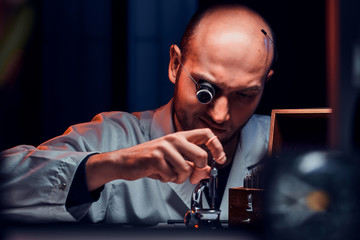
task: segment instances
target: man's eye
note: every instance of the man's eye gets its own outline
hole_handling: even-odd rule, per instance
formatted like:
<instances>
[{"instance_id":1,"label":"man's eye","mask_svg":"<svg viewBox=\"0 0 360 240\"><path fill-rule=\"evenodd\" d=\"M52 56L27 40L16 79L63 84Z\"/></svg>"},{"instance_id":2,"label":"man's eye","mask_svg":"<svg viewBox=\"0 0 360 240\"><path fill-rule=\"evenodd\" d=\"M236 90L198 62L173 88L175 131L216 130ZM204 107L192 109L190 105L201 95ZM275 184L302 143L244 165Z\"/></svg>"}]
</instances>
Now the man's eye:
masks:
<instances>
[{"instance_id":1,"label":"man's eye","mask_svg":"<svg viewBox=\"0 0 360 240\"><path fill-rule=\"evenodd\" d=\"M258 95L256 94L258 93L250 93L240 92L236 92L236 96L239 98L252 98Z\"/></svg>"},{"instance_id":2,"label":"man's eye","mask_svg":"<svg viewBox=\"0 0 360 240\"><path fill-rule=\"evenodd\" d=\"M239 97L248 97L251 95L246 94L243 92L238 92L235 94Z\"/></svg>"}]
</instances>

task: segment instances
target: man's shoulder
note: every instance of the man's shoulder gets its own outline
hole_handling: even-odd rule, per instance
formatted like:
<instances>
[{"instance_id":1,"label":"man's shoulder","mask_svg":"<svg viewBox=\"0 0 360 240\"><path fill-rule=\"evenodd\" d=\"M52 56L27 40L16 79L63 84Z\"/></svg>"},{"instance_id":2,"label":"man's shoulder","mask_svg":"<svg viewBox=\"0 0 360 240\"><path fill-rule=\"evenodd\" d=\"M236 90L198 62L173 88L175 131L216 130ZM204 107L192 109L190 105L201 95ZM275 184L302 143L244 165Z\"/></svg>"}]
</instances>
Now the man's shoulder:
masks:
<instances>
[{"instance_id":1,"label":"man's shoulder","mask_svg":"<svg viewBox=\"0 0 360 240\"><path fill-rule=\"evenodd\" d=\"M93 121L110 121L118 123L124 122L135 123L139 123L142 119L147 118L152 118L154 111L150 110L149 111L137 112L132 113L121 111L115 111L103 112L96 115L92 120Z\"/></svg>"},{"instance_id":2,"label":"man's shoulder","mask_svg":"<svg viewBox=\"0 0 360 240\"><path fill-rule=\"evenodd\" d=\"M117 111L103 112L98 114L93 118L92 123L96 123L97 122L101 123L102 127L108 129L118 129L116 130L122 129L128 133L133 132L137 134L141 132L142 135L147 139L149 135L151 123L154 115L155 110L148 110L148 111L129 113L130 112Z\"/></svg>"}]
</instances>

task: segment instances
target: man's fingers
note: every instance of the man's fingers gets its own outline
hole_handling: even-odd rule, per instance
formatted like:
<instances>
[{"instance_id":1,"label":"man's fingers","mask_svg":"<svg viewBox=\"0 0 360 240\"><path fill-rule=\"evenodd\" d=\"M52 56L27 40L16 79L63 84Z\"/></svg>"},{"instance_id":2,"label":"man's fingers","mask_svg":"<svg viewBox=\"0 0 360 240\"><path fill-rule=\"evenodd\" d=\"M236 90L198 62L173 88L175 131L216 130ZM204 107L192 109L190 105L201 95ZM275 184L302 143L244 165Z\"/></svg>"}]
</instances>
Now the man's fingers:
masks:
<instances>
[{"instance_id":1,"label":"man's fingers","mask_svg":"<svg viewBox=\"0 0 360 240\"><path fill-rule=\"evenodd\" d=\"M222 145L219 140L210 129L204 128L206 129L197 129L189 131L177 132L178 133L168 135L163 138L158 146L158 149L161 154L155 160L156 163L151 164L151 165L155 171L151 171L149 177L165 182L169 182L181 183L190 177L190 182L194 184L205 178L209 178L210 168L208 165L208 153L198 145L204 145L206 146L217 163L222 164L227 160Z\"/></svg>"},{"instance_id":2,"label":"man's fingers","mask_svg":"<svg viewBox=\"0 0 360 240\"><path fill-rule=\"evenodd\" d=\"M217 136L213 136L206 142L206 146L210 151L216 162L221 164L225 163L226 159L226 156L222 146Z\"/></svg>"},{"instance_id":3,"label":"man's fingers","mask_svg":"<svg viewBox=\"0 0 360 240\"><path fill-rule=\"evenodd\" d=\"M211 170L210 166L206 165L205 167L201 168L199 168L195 167L193 162L187 161L189 165L193 167L193 172L190 178L190 182L193 184L196 184L200 182L200 180L207 178L209 178L210 174L210 170Z\"/></svg>"},{"instance_id":4,"label":"man's fingers","mask_svg":"<svg viewBox=\"0 0 360 240\"><path fill-rule=\"evenodd\" d=\"M157 161L157 164L152 165L156 168L153 174L149 175L150 179L151 178L157 179L163 182L172 182L176 181L177 177L177 174L171 166L165 161Z\"/></svg>"},{"instance_id":5,"label":"man's fingers","mask_svg":"<svg viewBox=\"0 0 360 240\"><path fill-rule=\"evenodd\" d=\"M205 144L211 153L213 157L217 163L222 164L226 162L226 156L224 151L222 145L216 135L214 135L212 131L209 129L197 129L193 130L184 132L183 133L186 139L191 142L198 145ZM204 166L199 166L195 160L195 166L200 168Z\"/></svg>"},{"instance_id":6,"label":"man's fingers","mask_svg":"<svg viewBox=\"0 0 360 240\"><path fill-rule=\"evenodd\" d=\"M191 175L193 170L192 168L184 158L183 155L169 146L165 151L165 153L164 153L167 163L171 166L172 170L176 173L177 177L173 182L177 183L181 183L185 181Z\"/></svg>"},{"instance_id":7,"label":"man's fingers","mask_svg":"<svg viewBox=\"0 0 360 240\"><path fill-rule=\"evenodd\" d=\"M197 168L202 168L206 166L207 166L208 158L208 154L205 150L198 146L184 139L183 141L179 141L177 144L176 148L181 154L185 159L189 160L194 163Z\"/></svg>"}]
</instances>

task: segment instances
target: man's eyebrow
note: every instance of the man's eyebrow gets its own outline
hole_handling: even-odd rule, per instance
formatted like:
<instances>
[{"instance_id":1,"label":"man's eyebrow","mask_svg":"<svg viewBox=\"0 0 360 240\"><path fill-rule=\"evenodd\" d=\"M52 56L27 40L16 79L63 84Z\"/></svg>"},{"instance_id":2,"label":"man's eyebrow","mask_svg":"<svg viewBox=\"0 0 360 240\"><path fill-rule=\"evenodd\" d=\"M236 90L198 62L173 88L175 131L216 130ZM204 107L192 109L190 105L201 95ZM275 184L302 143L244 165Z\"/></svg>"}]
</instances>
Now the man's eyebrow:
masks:
<instances>
[{"instance_id":1,"label":"man's eyebrow","mask_svg":"<svg viewBox=\"0 0 360 240\"><path fill-rule=\"evenodd\" d=\"M214 87L219 88L219 86L210 79L211 77L210 78L207 76L201 73L193 73L191 74L194 79L198 82L200 81L198 80L202 80L208 82L214 86Z\"/></svg>"},{"instance_id":2,"label":"man's eyebrow","mask_svg":"<svg viewBox=\"0 0 360 240\"><path fill-rule=\"evenodd\" d=\"M191 74L195 79L199 80L203 80L208 82L212 84L214 84L213 81L210 80L209 77L208 77L205 75L201 73L193 73Z\"/></svg>"},{"instance_id":3,"label":"man's eyebrow","mask_svg":"<svg viewBox=\"0 0 360 240\"><path fill-rule=\"evenodd\" d=\"M261 87L259 86L251 86L253 87L248 87L240 90L238 90L242 92L257 91L261 91Z\"/></svg>"}]
</instances>

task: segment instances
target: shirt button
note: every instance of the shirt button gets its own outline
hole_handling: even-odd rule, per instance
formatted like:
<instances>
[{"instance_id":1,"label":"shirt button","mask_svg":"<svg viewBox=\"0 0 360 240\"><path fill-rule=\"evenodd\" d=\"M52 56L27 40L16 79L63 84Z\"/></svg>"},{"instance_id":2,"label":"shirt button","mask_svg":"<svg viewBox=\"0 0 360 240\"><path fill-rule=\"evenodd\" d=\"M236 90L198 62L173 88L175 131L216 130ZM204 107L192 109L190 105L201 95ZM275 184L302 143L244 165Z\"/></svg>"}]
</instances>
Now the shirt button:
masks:
<instances>
[{"instance_id":1,"label":"shirt button","mask_svg":"<svg viewBox=\"0 0 360 240\"><path fill-rule=\"evenodd\" d=\"M61 190L65 190L67 186L66 183L62 183L58 185L58 188Z\"/></svg>"}]
</instances>

